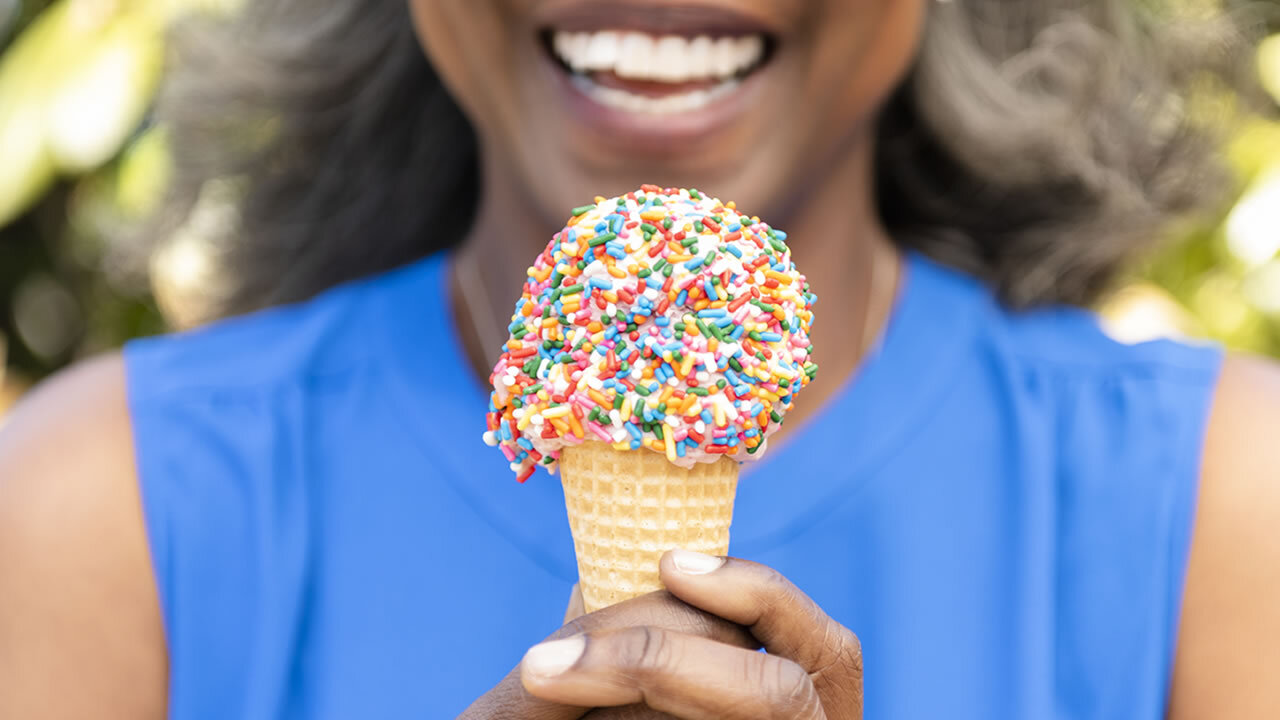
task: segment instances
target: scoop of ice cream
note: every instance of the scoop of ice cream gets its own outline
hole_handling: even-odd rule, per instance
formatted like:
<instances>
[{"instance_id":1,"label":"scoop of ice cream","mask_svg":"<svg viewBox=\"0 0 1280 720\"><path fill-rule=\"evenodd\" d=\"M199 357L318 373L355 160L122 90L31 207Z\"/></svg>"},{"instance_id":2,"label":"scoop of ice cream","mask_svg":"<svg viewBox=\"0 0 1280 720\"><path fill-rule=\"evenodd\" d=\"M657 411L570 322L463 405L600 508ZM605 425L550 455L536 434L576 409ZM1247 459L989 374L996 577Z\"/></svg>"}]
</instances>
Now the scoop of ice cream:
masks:
<instances>
[{"instance_id":1,"label":"scoop of ice cream","mask_svg":"<svg viewBox=\"0 0 1280 720\"><path fill-rule=\"evenodd\" d=\"M509 326L510 336L490 378L493 388L484 441L501 449L522 482L541 464L554 473L562 447L597 440L621 449L664 453L670 462L687 467L727 456L738 461L760 458L798 392L815 376L809 334L815 297L793 265L783 232L697 191L644 185L640 190L580 207L535 260Z\"/></svg>"}]
</instances>

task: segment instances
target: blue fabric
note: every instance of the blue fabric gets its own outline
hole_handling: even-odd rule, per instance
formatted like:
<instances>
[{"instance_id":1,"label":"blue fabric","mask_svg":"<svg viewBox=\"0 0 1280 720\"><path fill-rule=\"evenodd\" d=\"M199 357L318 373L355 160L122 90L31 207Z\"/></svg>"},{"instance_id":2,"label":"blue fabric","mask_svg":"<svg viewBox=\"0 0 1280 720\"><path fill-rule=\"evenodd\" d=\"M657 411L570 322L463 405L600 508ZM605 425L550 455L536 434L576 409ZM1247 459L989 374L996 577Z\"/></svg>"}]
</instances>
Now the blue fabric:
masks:
<instances>
[{"instance_id":1,"label":"blue fabric","mask_svg":"<svg viewBox=\"0 0 1280 720\"><path fill-rule=\"evenodd\" d=\"M1125 347L1104 337L1091 314L1067 308L1010 314L969 278L913 255L881 351L816 417L743 474L733 528L732 553L777 567L863 639L866 665L866 718L1079 718L1153 720L1163 717L1206 418L1220 363L1219 351L1164 342ZM130 406L147 525L170 650L170 714L176 718L453 718L507 673L528 647L558 628L576 570L560 487L544 473L519 486L499 453L480 442L487 395L462 360L444 282L447 260L438 257L327 293L310 302L229 321L188 334L134 342L126 350Z\"/></svg>"}]
</instances>

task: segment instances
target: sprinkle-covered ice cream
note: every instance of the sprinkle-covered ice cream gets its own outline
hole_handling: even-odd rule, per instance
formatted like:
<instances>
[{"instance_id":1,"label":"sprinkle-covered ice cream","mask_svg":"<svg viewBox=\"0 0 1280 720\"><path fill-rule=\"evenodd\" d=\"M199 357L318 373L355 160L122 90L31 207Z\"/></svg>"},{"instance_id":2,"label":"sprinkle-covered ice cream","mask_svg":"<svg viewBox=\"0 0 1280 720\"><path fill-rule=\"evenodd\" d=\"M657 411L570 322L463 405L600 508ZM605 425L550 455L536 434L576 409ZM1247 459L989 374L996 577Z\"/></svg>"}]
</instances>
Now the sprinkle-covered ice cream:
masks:
<instances>
[{"instance_id":1,"label":"sprinkle-covered ice cream","mask_svg":"<svg viewBox=\"0 0 1280 720\"><path fill-rule=\"evenodd\" d=\"M796 272L783 232L697 191L646 185L634 192L579 207L533 263L509 326L510 336L490 378L493 389L484 440L502 451L523 483L539 464L554 473L562 447L598 440L620 449L660 452L680 467L727 457L741 461L759 458L798 393L815 375L809 336L814 300L804 276Z\"/></svg>"}]
</instances>

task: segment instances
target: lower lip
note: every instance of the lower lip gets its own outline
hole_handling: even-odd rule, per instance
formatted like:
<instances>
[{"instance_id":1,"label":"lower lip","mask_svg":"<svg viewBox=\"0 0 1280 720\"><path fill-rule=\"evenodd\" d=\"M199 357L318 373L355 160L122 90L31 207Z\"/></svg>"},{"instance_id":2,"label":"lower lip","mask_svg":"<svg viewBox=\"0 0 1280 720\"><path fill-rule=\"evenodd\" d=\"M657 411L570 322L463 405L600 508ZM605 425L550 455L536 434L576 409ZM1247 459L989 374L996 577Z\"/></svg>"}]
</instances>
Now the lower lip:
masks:
<instances>
[{"instance_id":1,"label":"lower lip","mask_svg":"<svg viewBox=\"0 0 1280 720\"><path fill-rule=\"evenodd\" d=\"M636 113L601 104L575 86L568 71L544 53L543 67L551 76L551 84L562 101L559 106L566 109L573 120L606 140L656 152L679 149L698 142L724 130L747 113L760 89L762 79L772 62L754 70L741 80L734 90L702 107L688 111L665 114Z\"/></svg>"}]
</instances>

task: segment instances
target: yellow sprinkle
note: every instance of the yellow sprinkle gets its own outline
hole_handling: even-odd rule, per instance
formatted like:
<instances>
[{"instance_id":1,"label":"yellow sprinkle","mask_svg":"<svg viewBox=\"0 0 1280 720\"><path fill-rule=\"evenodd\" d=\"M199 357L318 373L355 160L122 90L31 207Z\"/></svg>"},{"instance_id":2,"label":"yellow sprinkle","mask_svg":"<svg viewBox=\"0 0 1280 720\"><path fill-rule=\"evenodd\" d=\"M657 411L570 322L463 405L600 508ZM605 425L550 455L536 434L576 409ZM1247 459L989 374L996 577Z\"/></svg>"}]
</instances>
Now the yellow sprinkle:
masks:
<instances>
[{"instance_id":1,"label":"yellow sprinkle","mask_svg":"<svg viewBox=\"0 0 1280 720\"><path fill-rule=\"evenodd\" d=\"M620 411L621 417L624 423L629 420L632 414L632 403L629 395L624 398L624 401Z\"/></svg>"},{"instance_id":2,"label":"yellow sprinkle","mask_svg":"<svg viewBox=\"0 0 1280 720\"><path fill-rule=\"evenodd\" d=\"M647 221L662 221L666 216L666 210L659 208L654 208L641 212L640 215L641 219Z\"/></svg>"},{"instance_id":3,"label":"yellow sprinkle","mask_svg":"<svg viewBox=\"0 0 1280 720\"><path fill-rule=\"evenodd\" d=\"M663 433L666 455L669 461L674 463L677 459L673 437L673 432L670 427L667 427Z\"/></svg>"},{"instance_id":4,"label":"yellow sprinkle","mask_svg":"<svg viewBox=\"0 0 1280 720\"><path fill-rule=\"evenodd\" d=\"M559 418L571 413L571 408L567 405L560 405L560 406L549 408L542 413L545 418Z\"/></svg>"},{"instance_id":5,"label":"yellow sprinkle","mask_svg":"<svg viewBox=\"0 0 1280 720\"><path fill-rule=\"evenodd\" d=\"M722 428L727 426L727 419L724 411L722 407L719 403L713 403L713 413L716 425L718 427Z\"/></svg>"},{"instance_id":6,"label":"yellow sprinkle","mask_svg":"<svg viewBox=\"0 0 1280 720\"><path fill-rule=\"evenodd\" d=\"M599 205L599 204L604 202L607 198L606 198L602 196L595 196L594 199L595 204Z\"/></svg>"},{"instance_id":7,"label":"yellow sprinkle","mask_svg":"<svg viewBox=\"0 0 1280 720\"><path fill-rule=\"evenodd\" d=\"M517 423L517 430L523 431L527 429L531 421L532 413L526 412Z\"/></svg>"}]
</instances>

